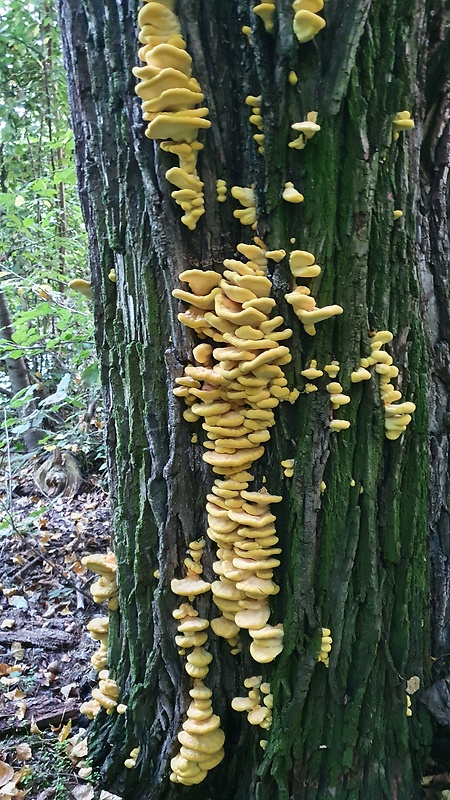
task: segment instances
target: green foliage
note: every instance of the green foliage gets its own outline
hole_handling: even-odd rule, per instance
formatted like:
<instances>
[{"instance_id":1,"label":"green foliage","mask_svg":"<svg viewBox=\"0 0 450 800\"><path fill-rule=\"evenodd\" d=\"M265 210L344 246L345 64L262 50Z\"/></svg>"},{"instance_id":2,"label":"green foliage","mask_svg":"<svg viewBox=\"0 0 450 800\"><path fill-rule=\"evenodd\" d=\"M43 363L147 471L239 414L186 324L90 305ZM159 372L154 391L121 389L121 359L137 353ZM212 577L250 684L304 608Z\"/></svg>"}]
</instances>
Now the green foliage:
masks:
<instances>
[{"instance_id":1,"label":"green foliage","mask_svg":"<svg viewBox=\"0 0 450 800\"><path fill-rule=\"evenodd\" d=\"M3 394L0 403L5 405L14 440L30 426L60 429L63 422L70 431L97 388L98 374L93 343L93 320L89 302L66 287L73 277L87 277L87 242L76 187L72 132L69 126L67 93L54 7L51 0L37 0L27 8L27 19L24 25L23 4L15 0L4 0L0 15L0 291L4 292L13 322L12 341L0 337L0 366L8 358L24 357L29 370L32 385L11 400ZM0 387L8 391L8 379L0 374ZM29 409L30 400L34 400L34 411Z\"/></svg>"}]
</instances>

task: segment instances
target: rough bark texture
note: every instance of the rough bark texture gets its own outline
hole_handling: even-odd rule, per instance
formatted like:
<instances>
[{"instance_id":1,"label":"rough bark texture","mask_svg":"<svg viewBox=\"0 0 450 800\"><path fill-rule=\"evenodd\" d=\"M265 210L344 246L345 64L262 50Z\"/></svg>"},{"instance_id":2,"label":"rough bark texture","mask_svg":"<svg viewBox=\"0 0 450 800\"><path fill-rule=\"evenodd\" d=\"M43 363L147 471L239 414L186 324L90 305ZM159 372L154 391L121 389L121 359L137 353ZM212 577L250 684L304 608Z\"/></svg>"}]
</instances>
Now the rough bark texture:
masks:
<instances>
[{"instance_id":1,"label":"rough bark texture","mask_svg":"<svg viewBox=\"0 0 450 800\"><path fill-rule=\"evenodd\" d=\"M105 390L115 543L120 589L120 612L111 616L110 662L129 708L125 717L98 717L92 744L105 786L132 800L223 797L229 800L384 800L411 800L420 796L420 775L430 737L429 714L414 696L412 719L405 716L406 680L415 674L428 686L430 655L439 656L448 646L448 581L449 527L445 465L448 449L448 368L449 364L447 170L450 139L448 125L448 45L443 2L415 0L330 0L325 9L326 27L313 42L300 46L292 34L292 9L289 0L278 0L276 34L269 36L243 0L180 0L177 11L214 126L206 134L198 172L205 183L206 213L193 234L183 227L163 173L175 161L146 138L131 68L136 64L137 4L130 0L59 0L83 207L90 238L98 348ZM223 642L211 641L214 659L208 679L226 736L226 760L198 787L187 789L168 783L169 766L186 708L188 680L174 642L172 577L179 574L187 543L205 532L204 498L212 479L171 388L191 354L193 339L177 321L178 304L170 297L180 271L189 267L219 267L250 234L232 216L234 201L216 204L216 178L242 186L255 185L260 233L269 246L290 249L289 240L314 253L324 269L313 290L320 304L340 303L346 313L320 324L315 338L308 337L282 297L290 285L289 267L280 265L272 276L278 308L294 330L289 382L303 389L302 368L313 357L323 364L336 357L341 363L340 381L351 393L350 430L331 438L328 431L329 401L323 389L281 410L264 458L255 471L257 486L266 474L268 489L285 497L276 519L283 553L277 579L282 588L273 605L285 626L285 649L275 663L261 669L245 652L234 659ZM399 389L418 406L404 437L393 443L384 438L382 405L375 380L351 387L349 373L369 350L367 332L382 328L394 331L392 354L400 370ZM257 673L270 680L275 699L274 720L265 754L258 746L259 733L230 709L230 697L242 693L242 678ZM432 400L431 566L436 598L430 650L427 502L429 395ZM290 124L317 109L321 132L302 152L289 149ZM256 151L244 98L262 93L266 152L264 160ZM407 108L416 120L416 130L392 143L392 116ZM316 662L321 625L332 628L333 643L329 670ZM300 208L280 201L281 189L291 179L307 198ZM122 763L136 744L142 748L137 766L127 772ZM283 479L281 459L296 458L294 480ZM253 28L253 47L240 29L249 22ZM295 88L286 79L292 68L300 78ZM404 219L392 223L393 208L403 209ZM209 599L198 604L200 613L209 614ZM114 267L118 284L107 279ZM207 574L215 554L210 546Z\"/></svg>"}]
</instances>

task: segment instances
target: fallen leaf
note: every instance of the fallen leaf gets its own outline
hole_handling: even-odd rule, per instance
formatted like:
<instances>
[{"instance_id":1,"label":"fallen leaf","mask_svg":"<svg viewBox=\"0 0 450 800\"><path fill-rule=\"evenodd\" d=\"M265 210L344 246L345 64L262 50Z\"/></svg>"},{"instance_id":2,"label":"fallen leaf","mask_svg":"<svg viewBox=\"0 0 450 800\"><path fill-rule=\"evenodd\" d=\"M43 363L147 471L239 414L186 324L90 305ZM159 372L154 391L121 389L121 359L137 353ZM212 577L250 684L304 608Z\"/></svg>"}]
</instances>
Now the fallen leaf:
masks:
<instances>
[{"instance_id":1,"label":"fallen leaf","mask_svg":"<svg viewBox=\"0 0 450 800\"><path fill-rule=\"evenodd\" d=\"M72 695L74 694L73 690L76 688L77 684L75 683L71 683L61 687L60 691L66 701L72 693Z\"/></svg>"},{"instance_id":2,"label":"fallen leaf","mask_svg":"<svg viewBox=\"0 0 450 800\"><path fill-rule=\"evenodd\" d=\"M73 788L71 793L75 800L93 800L94 796L94 791L93 787L88 784L80 785Z\"/></svg>"},{"instance_id":3,"label":"fallen leaf","mask_svg":"<svg viewBox=\"0 0 450 800\"><path fill-rule=\"evenodd\" d=\"M0 623L0 628L4 630L13 628L16 624L14 619L10 618L6 618Z\"/></svg>"},{"instance_id":4,"label":"fallen leaf","mask_svg":"<svg viewBox=\"0 0 450 800\"><path fill-rule=\"evenodd\" d=\"M92 767L81 767L78 772L78 776L83 779L85 779L91 775L92 771Z\"/></svg>"},{"instance_id":5,"label":"fallen leaf","mask_svg":"<svg viewBox=\"0 0 450 800\"><path fill-rule=\"evenodd\" d=\"M20 761L29 761L32 757L32 752L31 747L25 743L21 743L16 746L16 758Z\"/></svg>"},{"instance_id":6,"label":"fallen leaf","mask_svg":"<svg viewBox=\"0 0 450 800\"><path fill-rule=\"evenodd\" d=\"M72 722L70 719L64 726L58 735L58 741L62 743L66 740L69 735L71 730Z\"/></svg>"},{"instance_id":7,"label":"fallen leaf","mask_svg":"<svg viewBox=\"0 0 450 800\"><path fill-rule=\"evenodd\" d=\"M23 661L24 655L24 653L23 648L21 643L17 641L16 641L11 644L11 654L16 660L17 661Z\"/></svg>"},{"instance_id":8,"label":"fallen leaf","mask_svg":"<svg viewBox=\"0 0 450 800\"><path fill-rule=\"evenodd\" d=\"M20 595L14 595L8 598L8 604L13 607L19 609L24 610L28 609L28 604L27 599Z\"/></svg>"},{"instance_id":9,"label":"fallen leaf","mask_svg":"<svg viewBox=\"0 0 450 800\"><path fill-rule=\"evenodd\" d=\"M14 775L14 770L11 766L4 762L0 760L0 787L2 787L8 783L12 779Z\"/></svg>"},{"instance_id":10,"label":"fallen leaf","mask_svg":"<svg viewBox=\"0 0 450 800\"><path fill-rule=\"evenodd\" d=\"M39 735L43 733L35 721L34 717L32 717L30 725L30 733Z\"/></svg>"},{"instance_id":11,"label":"fallen leaf","mask_svg":"<svg viewBox=\"0 0 450 800\"><path fill-rule=\"evenodd\" d=\"M26 695L26 693L19 689L14 689L14 690L7 692L4 693L4 697L5 697L10 700L19 700L23 699Z\"/></svg>"},{"instance_id":12,"label":"fallen leaf","mask_svg":"<svg viewBox=\"0 0 450 800\"><path fill-rule=\"evenodd\" d=\"M103 790L102 790L100 794L100 796L99 800L122 800L122 798L121 797Z\"/></svg>"},{"instance_id":13,"label":"fallen leaf","mask_svg":"<svg viewBox=\"0 0 450 800\"><path fill-rule=\"evenodd\" d=\"M8 598L15 594L18 590L18 587L14 586L10 587L3 587L2 590L3 595Z\"/></svg>"},{"instance_id":14,"label":"fallen leaf","mask_svg":"<svg viewBox=\"0 0 450 800\"><path fill-rule=\"evenodd\" d=\"M22 721L25 717L26 712L27 708L27 704L23 701L20 701L16 703L17 707L16 716L19 721Z\"/></svg>"}]
</instances>

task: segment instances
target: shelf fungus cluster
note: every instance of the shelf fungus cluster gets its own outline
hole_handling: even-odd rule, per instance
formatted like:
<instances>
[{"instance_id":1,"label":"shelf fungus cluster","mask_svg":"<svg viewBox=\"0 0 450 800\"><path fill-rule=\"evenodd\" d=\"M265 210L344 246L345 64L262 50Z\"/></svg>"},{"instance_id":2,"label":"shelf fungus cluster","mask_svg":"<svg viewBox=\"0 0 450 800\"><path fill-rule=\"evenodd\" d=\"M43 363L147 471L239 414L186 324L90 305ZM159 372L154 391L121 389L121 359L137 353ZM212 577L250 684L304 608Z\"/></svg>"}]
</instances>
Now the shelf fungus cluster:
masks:
<instances>
[{"instance_id":1,"label":"shelf fungus cluster","mask_svg":"<svg viewBox=\"0 0 450 800\"><path fill-rule=\"evenodd\" d=\"M262 682L262 676L253 676L244 680L244 687L249 689L247 697L234 697L231 704L234 710L238 712L246 712L248 721L250 724L259 726L265 730L269 730L272 723L272 718L273 696L270 690L270 683ZM267 739L262 739L259 743L263 750L267 743Z\"/></svg>"},{"instance_id":2,"label":"shelf fungus cluster","mask_svg":"<svg viewBox=\"0 0 450 800\"><path fill-rule=\"evenodd\" d=\"M259 132L253 135L253 137L258 146L258 151L260 154L264 154L264 125L261 111L262 95L256 96L248 95L245 100L245 103L252 108L252 113L249 118L250 123L255 126L256 126Z\"/></svg>"},{"instance_id":3,"label":"shelf fungus cluster","mask_svg":"<svg viewBox=\"0 0 450 800\"><path fill-rule=\"evenodd\" d=\"M118 591L116 577L116 562L114 553L110 552L106 554L94 554L83 557L81 563L89 569L99 575L99 579L90 586L90 591L94 601L99 604L108 601L108 607L110 611L114 611L118 609Z\"/></svg>"},{"instance_id":4,"label":"shelf fungus cluster","mask_svg":"<svg viewBox=\"0 0 450 800\"><path fill-rule=\"evenodd\" d=\"M303 285L296 285L292 292L285 294L285 299L293 308L296 315L303 324L305 332L312 336L316 334L315 324L331 317L337 316L343 313L343 308L335 304L319 308L308 287ZM289 262L290 269L294 277L299 277L303 279L316 277L320 274L321 268L315 262L315 258L313 254L306 251L295 250L290 253Z\"/></svg>"},{"instance_id":5,"label":"shelf fungus cluster","mask_svg":"<svg viewBox=\"0 0 450 800\"><path fill-rule=\"evenodd\" d=\"M330 396L330 399L333 411L339 410L340 407L349 403L351 398L343 393L343 388L339 382L333 381L327 384L326 388ZM350 427L350 423L348 420L338 419L335 418L330 421L329 425L331 432L337 432L348 429Z\"/></svg>"},{"instance_id":6,"label":"shelf fungus cluster","mask_svg":"<svg viewBox=\"0 0 450 800\"><path fill-rule=\"evenodd\" d=\"M92 699L83 703L80 707L80 712L88 717L88 719L92 719L100 712L101 708L105 709L107 714L110 715L115 711L123 714L126 710L126 706L118 703L120 689L115 680L110 678L108 670L101 670L98 675L99 679L99 683L97 687L92 690Z\"/></svg>"},{"instance_id":7,"label":"shelf fungus cluster","mask_svg":"<svg viewBox=\"0 0 450 800\"><path fill-rule=\"evenodd\" d=\"M107 665L108 634L109 626L109 617L105 616L99 616L91 619L87 624L87 628L91 638L95 641L101 642L98 649L91 657L91 663L96 671L104 670Z\"/></svg>"},{"instance_id":8,"label":"shelf fungus cluster","mask_svg":"<svg viewBox=\"0 0 450 800\"><path fill-rule=\"evenodd\" d=\"M196 168L198 153L204 146L197 141L199 130L210 128L211 122L207 120L208 108L199 105L204 102L204 96L196 79L192 77L192 59L186 51L186 44L182 36L179 20L166 1L145 2L139 13L138 19L140 27L139 39L142 45L138 56L145 66L133 68L133 73L140 81L135 90L142 100L143 118L149 123L146 130L146 136L151 139L161 140L161 149L178 157L180 166L173 167L166 172L166 179L177 188L171 193L174 200L184 211L181 221L191 230L195 228L198 220L204 212L203 184L198 176Z\"/></svg>"},{"instance_id":9,"label":"shelf fungus cluster","mask_svg":"<svg viewBox=\"0 0 450 800\"><path fill-rule=\"evenodd\" d=\"M327 668L329 665L329 655L331 651L332 647L332 643L331 630L327 628L322 628L322 636L320 648L317 659L320 662L324 663Z\"/></svg>"},{"instance_id":10,"label":"shelf fungus cluster","mask_svg":"<svg viewBox=\"0 0 450 800\"><path fill-rule=\"evenodd\" d=\"M317 124L317 112L313 111L308 113L305 121L294 123L290 127L298 134L296 138L287 145L293 149L303 149L306 147L307 143L316 133L320 131L320 125Z\"/></svg>"},{"instance_id":11,"label":"shelf fungus cluster","mask_svg":"<svg viewBox=\"0 0 450 800\"><path fill-rule=\"evenodd\" d=\"M211 698L213 693L202 682L208 673L212 655L202 646L207 642L208 636L209 621L200 617L191 604L197 596L210 590L211 584L202 579L203 568L201 562L205 541L201 539L190 543L188 556L184 561L186 576L180 579L172 579L171 590L179 596L188 598L191 603L182 603L172 614L178 622L178 634L175 638L180 654L184 656L189 649L186 659L185 669L194 682L190 692L191 702L187 711L187 717L178 736L181 747L180 751L171 761L172 772L170 778L172 782L188 785L198 784L205 778L208 771L219 764L224 755L223 747L224 735L220 727L220 718L213 713Z\"/></svg>"},{"instance_id":12,"label":"shelf fungus cluster","mask_svg":"<svg viewBox=\"0 0 450 800\"><path fill-rule=\"evenodd\" d=\"M172 782L187 785L201 784L208 772L222 761L224 756L223 746L225 738L224 734L220 727L220 718L213 713L211 701L212 691L205 686L201 680L197 679L189 693L191 701L187 711L187 718L182 727L182 731L178 735L178 739L181 745L180 751L171 761L172 772L169 777Z\"/></svg>"},{"instance_id":13,"label":"shelf fungus cluster","mask_svg":"<svg viewBox=\"0 0 450 800\"><path fill-rule=\"evenodd\" d=\"M198 345L193 352L195 364L186 367L173 393L185 400L188 407L183 416L189 421L201 420L206 434L204 459L221 478L217 478L207 499L208 535L218 546L214 570L219 578L210 585L214 601L222 615L210 623L215 634L228 640L233 652L237 652L239 629L246 629L251 637L250 654L259 663L271 662L282 650L283 626L268 624L270 614L269 599L280 590L273 580L273 571L279 564L280 550L270 506L282 499L263 488L258 491L248 490L253 477L247 470L264 454L264 443L270 439L270 429L274 424L274 410L281 400L289 399L290 393L282 367L291 360L289 349L281 343L293 334L289 329L279 330L284 321L281 316L269 317L276 302L270 297L272 284L266 275L268 257L278 262L285 255L284 251L268 251L257 237L254 244L239 244L237 249L248 260L225 259L223 276L213 271L188 270L180 275L192 291L174 290L173 295L188 304L188 310L179 314L180 321L195 330L200 338L213 340Z\"/></svg>"},{"instance_id":14,"label":"shelf fungus cluster","mask_svg":"<svg viewBox=\"0 0 450 800\"><path fill-rule=\"evenodd\" d=\"M391 381L397 377L399 370L393 363L393 357L382 347L393 339L393 334L389 331L379 331L373 335L371 345L371 354L367 360L367 366L374 365L379 377L381 398L384 404L385 416L385 434L388 439L395 440L401 436L412 419L411 414L415 411L416 405L411 402L399 402L402 398L401 392L395 389Z\"/></svg>"},{"instance_id":15,"label":"shelf fungus cluster","mask_svg":"<svg viewBox=\"0 0 450 800\"><path fill-rule=\"evenodd\" d=\"M233 212L234 217L240 220L241 224L250 226L254 229L256 229L257 222L256 211L256 204L253 186L249 187L245 187L233 186L231 189L232 196L240 203L243 208L237 209Z\"/></svg>"},{"instance_id":16,"label":"shelf fungus cluster","mask_svg":"<svg viewBox=\"0 0 450 800\"><path fill-rule=\"evenodd\" d=\"M299 42L304 43L311 41L316 35L320 31L324 28L326 24L324 19L317 14L324 8L324 0L294 0L292 5L295 13L294 17L293 26L294 32Z\"/></svg>"}]
</instances>

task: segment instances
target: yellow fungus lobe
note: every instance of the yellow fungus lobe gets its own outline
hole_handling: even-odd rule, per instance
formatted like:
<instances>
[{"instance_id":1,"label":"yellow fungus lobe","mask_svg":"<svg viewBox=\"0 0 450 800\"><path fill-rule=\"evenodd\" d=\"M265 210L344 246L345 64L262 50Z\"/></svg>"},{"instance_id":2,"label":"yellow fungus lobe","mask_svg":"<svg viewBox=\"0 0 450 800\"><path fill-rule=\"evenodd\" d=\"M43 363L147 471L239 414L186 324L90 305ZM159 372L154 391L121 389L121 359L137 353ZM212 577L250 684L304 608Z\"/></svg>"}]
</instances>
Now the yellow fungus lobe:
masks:
<instances>
[{"instance_id":1,"label":"yellow fungus lobe","mask_svg":"<svg viewBox=\"0 0 450 800\"><path fill-rule=\"evenodd\" d=\"M295 14L293 24L294 33L300 43L305 43L310 41L315 37L318 32L324 28L326 24L324 19L318 16L317 13L307 10L304 5ZM300 4L297 0L293 3L294 9L300 5Z\"/></svg>"},{"instance_id":2,"label":"yellow fungus lobe","mask_svg":"<svg viewBox=\"0 0 450 800\"><path fill-rule=\"evenodd\" d=\"M321 481L320 486L320 492L323 493L325 492L326 488L326 483L323 481Z\"/></svg>"},{"instance_id":3,"label":"yellow fungus lobe","mask_svg":"<svg viewBox=\"0 0 450 800\"><path fill-rule=\"evenodd\" d=\"M393 139L396 140L399 138L399 132L413 129L415 127L415 123L411 118L410 111L399 111L394 117L392 122L393 128Z\"/></svg>"},{"instance_id":4,"label":"yellow fungus lobe","mask_svg":"<svg viewBox=\"0 0 450 800\"><path fill-rule=\"evenodd\" d=\"M403 216L403 212L400 210L394 210L393 213L393 219L396 220L402 217Z\"/></svg>"},{"instance_id":5,"label":"yellow fungus lobe","mask_svg":"<svg viewBox=\"0 0 450 800\"><path fill-rule=\"evenodd\" d=\"M289 73L288 78L289 83L291 86L295 86L297 84L298 80L298 78L296 72L291 70Z\"/></svg>"},{"instance_id":6,"label":"yellow fungus lobe","mask_svg":"<svg viewBox=\"0 0 450 800\"><path fill-rule=\"evenodd\" d=\"M285 201L293 203L300 203L304 201L304 197L294 186L292 182L285 183L285 184L282 196Z\"/></svg>"}]
</instances>

